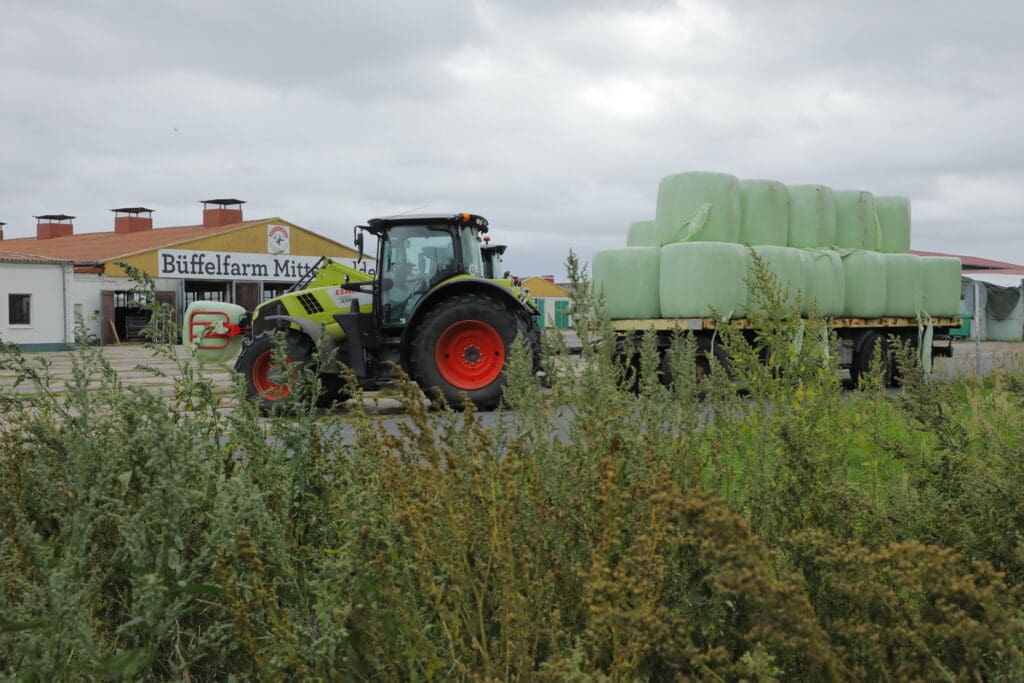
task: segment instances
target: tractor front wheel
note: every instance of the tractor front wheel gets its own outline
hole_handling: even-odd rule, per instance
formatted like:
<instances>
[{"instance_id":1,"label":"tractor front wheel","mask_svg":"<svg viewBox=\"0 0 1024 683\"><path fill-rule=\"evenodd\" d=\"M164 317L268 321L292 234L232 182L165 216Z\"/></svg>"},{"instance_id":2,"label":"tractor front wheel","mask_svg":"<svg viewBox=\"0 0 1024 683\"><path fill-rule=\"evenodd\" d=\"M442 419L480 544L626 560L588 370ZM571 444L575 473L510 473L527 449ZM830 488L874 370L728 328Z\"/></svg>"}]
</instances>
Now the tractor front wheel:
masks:
<instances>
[{"instance_id":1,"label":"tractor front wheel","mask_svg":"<svg viewBox=\"0 0 1024 683\"><path fill-rule=\"evenodd\" d=\"M309 336L293 330L285 334L283 354L275 356L275 346L273 337L267 334L261 334L244 347L234 368L245 377L248 395L258 401L263 414L272 414L279 411L280 407L289 404L284 400L298 391L311 388L299 378L303 370L314 362L315 347ZM315 405L322 407L347 400L349 396L343 381L336 375L320 375L321 390Z\"/></svg>"},{"instance_id":2,"label":"tractor front wheel","mask_svg":"<svg viewBox=\"0 0 1024 683\"><path fill-rule=\"evenodd\" d=\"M511 346L521 326L517 315L502 302L482 294L470 293L443 300L431 309L417 328L411 352L412 376L430 397L435 387L440 390L446 402L454 407L462 407L464 394L479 409L490 410L499 404L506 378L504 372Z\"/></svg>"}]
</instances>

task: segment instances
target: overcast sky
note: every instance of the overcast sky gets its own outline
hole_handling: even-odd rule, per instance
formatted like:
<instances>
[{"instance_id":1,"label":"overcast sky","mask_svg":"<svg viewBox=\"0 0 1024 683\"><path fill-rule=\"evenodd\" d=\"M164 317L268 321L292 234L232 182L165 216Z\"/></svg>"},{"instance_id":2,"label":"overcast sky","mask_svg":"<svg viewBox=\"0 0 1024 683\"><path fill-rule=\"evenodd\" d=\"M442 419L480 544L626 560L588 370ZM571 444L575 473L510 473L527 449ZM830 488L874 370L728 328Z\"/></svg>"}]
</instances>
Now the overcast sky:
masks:
<instances>
[{"instance_id":1,"label":"overcast sky","mask_svg":"<svg viewBox=\"0 0 1024 683\"><path fill-rule=\"evenodd\" d=\"M157 227L198 223L202 199L227 196L247 200L246 218L281 217L349 244L352 226L378 214L475 211L490 219L495 242L509 244L506 262L516 274L561 273L570 246L588 260L597 249L624 245L627 223L653 217L658 180L671 172L706 170L912 197L912 247L1024 262L1024 146L1020 123L1024 106L1024 4L1017 2L729 2L574 0L241 1L181 0L156 2L0 0L0 215L9 238L34 235L34 214L73 213L77 233L113 229L112 207L143 205L154 209Z\"/></svg>"}]
</instances>

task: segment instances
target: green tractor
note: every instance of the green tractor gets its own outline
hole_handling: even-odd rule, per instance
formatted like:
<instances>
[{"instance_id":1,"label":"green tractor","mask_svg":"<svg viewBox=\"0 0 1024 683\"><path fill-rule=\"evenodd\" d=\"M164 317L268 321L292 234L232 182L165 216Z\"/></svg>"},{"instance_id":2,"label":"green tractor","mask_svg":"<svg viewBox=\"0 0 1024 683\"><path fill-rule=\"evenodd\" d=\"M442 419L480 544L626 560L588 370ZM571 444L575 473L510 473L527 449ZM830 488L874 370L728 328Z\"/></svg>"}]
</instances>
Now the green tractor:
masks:
<instances>
[{"instance_id":1,"label":"green tractor","mask_svg":"<svg viewBox=\"0 0 1024 683\"><path fill-rule=\"evenodd\" d=\"M286 293L257 307L250 315L234 304L195 302L186 310L184 340L196 343L198 356L204 360L226 360L241 346L235 367L246 379L249 394L259 400L268 413L300 385L296 381L300 369L313 368L319 379L318 404L327 405L348 399L341 365L348 366L362 387L373 388L392 380L397 366L417 382L429 397L437 390L448 404L460 408L467 399L481 409L493 409L500 401L511 344L521 336L534 352L536 370L540 339L535 307L514 280L494 278L504 247L491 246L482 238L489 228L486 219L473 214L380 217L354 229L358 265L363 259L365 232L377 237L376 272L366 272L325 259ZM277 349L276 337L283 338L283 352Z\"/></svg>"}]
</instances>

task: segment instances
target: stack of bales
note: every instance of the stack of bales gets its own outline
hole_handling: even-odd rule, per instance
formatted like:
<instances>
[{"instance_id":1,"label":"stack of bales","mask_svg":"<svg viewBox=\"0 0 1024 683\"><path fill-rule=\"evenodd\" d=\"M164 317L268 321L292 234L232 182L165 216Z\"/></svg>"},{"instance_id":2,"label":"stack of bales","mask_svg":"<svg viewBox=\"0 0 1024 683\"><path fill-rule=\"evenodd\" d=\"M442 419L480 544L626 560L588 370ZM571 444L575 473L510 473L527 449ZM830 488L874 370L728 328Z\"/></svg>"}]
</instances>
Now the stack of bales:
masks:
<instances>
[{"instance_id":1,"label":"stack of bales","mask_svg":"<svg viewBox=\"0 0 1024 683\"><path fill-rule=\"evenodd\" d=\"M790 307L800 298L806 315L813 309L825 317L952 316L959 310L960 262L954 258L919 257L910 253L910 203L905 197L876 197L866 191L838 191L822 185L787 185L771 180L744 180L722 173L689 172L667 176L660 181L654 219L630 224L625 248L598 251L593 262L594 285L605 292L606 312L614 319L728 316L743 317L753 311L756 299L746 287L753 267L745 245L750 246L787 292Z\"/></svg>"}]
</instances>

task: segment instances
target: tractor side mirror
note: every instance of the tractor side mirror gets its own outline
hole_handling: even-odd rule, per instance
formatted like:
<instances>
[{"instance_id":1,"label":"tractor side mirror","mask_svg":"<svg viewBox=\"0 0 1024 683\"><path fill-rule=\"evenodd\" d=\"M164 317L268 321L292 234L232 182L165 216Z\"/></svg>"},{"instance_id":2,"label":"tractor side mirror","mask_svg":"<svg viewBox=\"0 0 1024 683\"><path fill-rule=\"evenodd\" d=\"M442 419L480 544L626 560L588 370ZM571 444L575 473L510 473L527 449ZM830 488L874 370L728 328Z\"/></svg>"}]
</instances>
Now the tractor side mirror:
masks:
<instances>
[{"instance_id":1,"label":"tractor side mirror","mask_svg":"<svg viewBox=\"0 0 1024 683\"><path fill-rule=\"evenodd\" d=\"M364 250L364 233L357 228L354 228L354 242L357 248L358 252L356 260L357 265L363 260Z\"/></svg>"}]
</instances>

